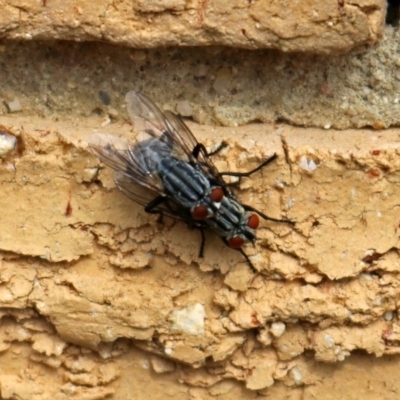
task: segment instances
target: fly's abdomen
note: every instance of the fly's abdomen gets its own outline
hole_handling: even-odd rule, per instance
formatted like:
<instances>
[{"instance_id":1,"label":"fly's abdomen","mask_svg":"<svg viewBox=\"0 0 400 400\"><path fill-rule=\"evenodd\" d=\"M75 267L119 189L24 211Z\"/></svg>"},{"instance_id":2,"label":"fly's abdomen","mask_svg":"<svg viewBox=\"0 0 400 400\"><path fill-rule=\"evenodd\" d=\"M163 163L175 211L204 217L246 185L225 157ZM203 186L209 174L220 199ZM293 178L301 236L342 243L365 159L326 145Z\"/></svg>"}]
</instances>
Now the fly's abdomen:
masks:
<instances>
[{"instance_id":1,"label":"fly's abdomen","mask_svg":"<svg viewBox=\"0 0 400 400\"><path fill-rule=\"evenodd\" d=\"M158 139L154 138L150 138L137 144L134 149L129 160L134 166L136 168L142 169L144 174L154 173L158 171L161 167L162 160L166 158L166 157L170 157L171 149L167 144Z\"/></svg>"}]
</instances>

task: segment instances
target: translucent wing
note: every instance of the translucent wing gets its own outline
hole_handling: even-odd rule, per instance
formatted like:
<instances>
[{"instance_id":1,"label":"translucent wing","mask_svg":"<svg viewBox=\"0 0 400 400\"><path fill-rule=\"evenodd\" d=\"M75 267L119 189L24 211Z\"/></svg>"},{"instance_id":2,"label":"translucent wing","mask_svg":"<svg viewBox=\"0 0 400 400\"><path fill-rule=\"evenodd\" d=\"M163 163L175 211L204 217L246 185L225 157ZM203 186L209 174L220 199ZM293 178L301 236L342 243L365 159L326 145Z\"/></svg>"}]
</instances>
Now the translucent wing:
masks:
<instances>
[{"instance_id":1,"label":"translucent wing","mask_svg":"<svg viewBox=\"0 0 400 400\"><path fill-rule=\"evenodd\" d=\"M156 139L151 139L137 143L131 143L115 136L103 134L95 134L88 137L88 143L94 155L101 161L115 170L114 179L117 186L125 195L137 203L145 207L150 203L160 196L165 200L152 208L152 212L155 212L188 222L189 215L187 210L179 206L168 198L165 193L163 185L156 172L159 162L165 157L169 156L170 148L163 143Z\"/></svg>"},{"instance_id":2,"label":"translucent wing","mask_svg":"<svg viewBox=\"0 0 400 400\"><path fill-rule=\"evenodd\" d=\"M141 93L133 92L128 92L126 96L127 109L133 124L135 137L131 142L111 135L99 134L90 136L88 142L93 153L103 162L116 171L115 182L122 192L134 201L145 206L161 195L165 200L159 203L151 210L162 212L175 218L184 219L188 222L188 211L174 203L168 196L159 175L162 160L172 157L187 162L201 170L209 179L223 183L215 167L209 158L205 149L197 141L191 132L179 117L169 111L163 114L153 102ZM195 158L193 154L195 147L198 151Z\"/></svg>"},{"instance_id":3,"label":"translucent wing","mask_svg":"<svg viewBox=\"0 0 400 400\"><path fill-rule=\"evenodd\" d=\"M186 148L190 148L191 153L195 147L199 144L193 134L180 117L173 113L169 111L164 114L169 123L174 129L174 134L183 141ZM204 147L200 147L198 156L196 160L199 164L201 168L208 176L219 177L218 170L212 162L210 158L206 153Z\"/></svg>"},{"instance_id":4,"label":"translucent wing","mask_svg":"<svg viewBox=\"0 0 400 400\"><path fill-rule=\"evenodd\" d=\"M127 93L125 98L127 103L127 110L131 120L135 132L143 134L144 133L165 143L173 149L173 156L182 160L189 162L195 162L195 159L191 156L192 149L187 146L182 139L177 136L172 126L160 110L150 99L143 95L143 94L131 91Z\"/></svg>"},{"instance_id":5,"label":"translucent wing","mask_svg":"<svg viewBox=\"0 0 400 400\"><path fill-rule=\"evenodd\" d=\"M169 144L171 148L171 155L182 160L195 164L208 176L216 178L219 177L218 171L206 153L204 147L199 147L199 154L197 158L192 154L194 150L199 144L190 130L178 116L169 111L162 113L156 105L148 98L143 94L131 91L126 94L127 109L133 124L135 131L145 132L150 135L160 140Z\"/></svg>"},{"instance_id":6,"label":"translucent wing","mask_svg":"<svg viewBox=\"0 0 400 400\"><path fill-rule=\"evenodd\" d=\"M115 136L103 134L95 134L88 137L88 143L93 153L103 162L115 170L126 176L136 183L152 192L153 196L164 195L164 188L156 172L162 159L170 155L170 148L156 139L150 139L137 143L131 143Z\"/></svg>"},{"instance_id":7,"label":"translucent wing","mask_svg":"<svg viewBox=\"0 0 400 400\"><path fill-rule=\"evenodd\" d=\"M132 200L144 206L148 205L151 202L157 197L156 193L145 189L121 172L115 172L114 176L116 185L121 191L125 195ZM163 202L152 208L152 212L159 213L175 219L183 220L193 226L201 225L203 223L191 220L189 213L189 211L172 201L167 196L163 197Z\"/></svg>"}]
</instances>

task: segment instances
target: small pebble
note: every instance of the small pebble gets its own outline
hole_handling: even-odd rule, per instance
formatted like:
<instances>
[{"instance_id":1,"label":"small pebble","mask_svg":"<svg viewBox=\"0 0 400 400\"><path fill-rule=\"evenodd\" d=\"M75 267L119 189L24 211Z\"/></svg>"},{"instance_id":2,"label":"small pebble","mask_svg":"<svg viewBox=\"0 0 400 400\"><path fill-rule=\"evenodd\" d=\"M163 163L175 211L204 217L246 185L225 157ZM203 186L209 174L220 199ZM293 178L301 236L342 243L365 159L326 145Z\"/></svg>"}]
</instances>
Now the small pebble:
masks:
<instances>
[{"instance_id":1,"label":"small pebble","mask_svg":"<svg viewBox=\"0 0 400 400\"><path fill-rule=\"evenodd\" d=\"M178 102L176 108L179 114L184 117L191 117L192 115L192 108L190 104L187 100L183 100L183 101Z\"/></svg>"},{"instance_id":2,"label":"small pebble","mask_svg":"<svg viewBox=\"0 0 400 400\"><path fill-rule=\"evenodd\" d=\"M17 112L22 111L22 107L20 102L18 98L15 98L14 100L7 103L7 106L9 110L9 112L14 113L12 112Z\"/></svg>"},{"instance_id":3,"label":"small pebble","mask_svg":"<svg viewBox=\"0 0 400 400\"><path fill-rule=\"evenodd\" d=\"M384 313L384 318L386 321L390 321L393 320L394 315L393 311L388 311Z\"/></svg>"},{"instance_id":4,"label":"small pebble","mask_svg":"<svg viewBox=\"0 0 400 400\"><path fill-rule=\"evenodd\" d=\"M2 157L14 150L16 149L17 145L17 138L14 136L9 134L2 131L0 131L0 157Z\"/></svg>"},{"instance_id":5,"label":"small pebble","mask_svg":"<svg viewBox=\"0 0 400 400\"><path fill-rule=\"evenodd\" d=\"M220 69L217 73L217 75L213 85L214 90L219 94L224 94L229 88L231 81L232 77L232 73L230 68L225 67Z\"/></svg>"},{"instance_id":6,"label":"small pebble","mask_svg":"<svg viewBox=\"0 0 400 400\"><path fill-rule=\"evenodd\" d=\"M286 325L282 322L275 322L271 324L271 328L270 330L271 334L275 337L279 337L282 336L286 329Z\"/></svg>"},{"instance_id":7,"label":"small pebble","mask_svg":"<svg viewBox=\"0 0 400 400\"><path fill-rule=\"evenodd\" d=\"M198 78L202 78L206 76L207 76L209 69L205 64L199 64L195 70L194 72L194 76Z\"/></svg>"},{"instance_id":8,"label":"small pebble","mask_svg":"<svg viewBox=\"0 0 400 400\"><path fill-rule=\"evenodd\" d=\"M103 104L107 106L110 105L111 101L110 95L105 91L104 90L100 90L99 92L99 96L100 100Z\"/></svg>"}]
</instances>

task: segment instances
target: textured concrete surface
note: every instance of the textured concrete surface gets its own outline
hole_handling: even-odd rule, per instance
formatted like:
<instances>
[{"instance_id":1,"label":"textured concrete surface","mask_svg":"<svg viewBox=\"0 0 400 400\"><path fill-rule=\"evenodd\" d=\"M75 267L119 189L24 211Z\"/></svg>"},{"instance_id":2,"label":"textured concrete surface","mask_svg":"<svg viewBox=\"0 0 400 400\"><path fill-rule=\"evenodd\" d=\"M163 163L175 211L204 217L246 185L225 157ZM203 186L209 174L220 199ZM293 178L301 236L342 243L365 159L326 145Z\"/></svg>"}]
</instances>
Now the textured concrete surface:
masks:
<instances>
[{"instance_id":1,"label":"textured concrete surface","mask_svg":"<svg viewBox=\"0 0 400 400\"><path fill-rule=\"evenodd\" d=\"M386 4L384 0L325 1L309 0L279 2L244 0L225 1L217 0L130 0L115 1L99 0L68 1L52 0L1 0L0 5L2 12L0 16L0 38L23 40L41 39L48 40L102 41L137 48L153 48L167 46L199 46L220 45L252 49L271 48L287 51L322 53L345 52L359 45L376 43L382 33L385 16Z\"/></svg>"},{"instance_id":2,"label":"textured concrete surface","mask_svg":"<svg viewBox=\"0 0 400 400\"><path fill-rule=\"evenodd\" d=\"M274 399L397 399L399 395L399 247L400 165L398 29L387 27L381 44L332 57L210 47L135 49L106 44L47 41L1 42L0 47L0 370L0 397L6 399L164 399L168 397L192 400L269 398ZM216 2L147 2L102 4L47 1L34 2L1 2L3 38L101 39L134 46L138 43L152 47L162 44L228 44L232 46L257 47L259 39L264 46L318 52L343 51L362 43L375 41L380 34L383 3L325 3L320 7L304 2L321 20L299 8L297 14L271 7L264 9L262 1L240 3L228 16ZM207 233L204 258L198 258L199 233L166 218L162 224L120 193L114 185L112 172L89 153L86 140L91 133L103 132L130 138L134 135L123 100L127 90L142 90L164 109L171 109L193 120L187 122L197 138L210 148L225 140L230 144L214 160L220 170L250 170L275 152L279 159L249 179L243 179L236 191L239 198L273 217L293 219L295 227L262 221L255 246L245 247L258 273L253 272L238 253L226 247L214 233ZM245 8L247 25L264 16L253 41L254 26L239 32L240 24L231 24ZM309 34L301 36L291 17L303 13ZM202 23L193 30L181 30L191 18ZM220 25L210 29L217 16Z\"/></svg>"},{"instance_id":3,"label":"textured concrete surface","mask_svg":"<svg viewBox=\"0 0 400 400\"><path fill-rule=\"evenodd\" d=\"M76 44L68 42L56 43L41 42L21 43L8 42L0 46L0 76L2 84L0 90L0 114L6 114L15 107L16 98L24 114L40 115L50 118L72 115L88 116L95 112L114 119L124 116L124 96L130 90L142 91L163 106L191 117L199 123L211 125L242 125L252 122L283 122L297 126L344 129L365 127L379 129L400 125L400 34L395 28L387 27L383 41L378 46L352 52L346 55L329 57L283 54L272 51L254 51L219 48L192 48L145 50L137 50L92 43Z\"/></svg>"}]
</instances>

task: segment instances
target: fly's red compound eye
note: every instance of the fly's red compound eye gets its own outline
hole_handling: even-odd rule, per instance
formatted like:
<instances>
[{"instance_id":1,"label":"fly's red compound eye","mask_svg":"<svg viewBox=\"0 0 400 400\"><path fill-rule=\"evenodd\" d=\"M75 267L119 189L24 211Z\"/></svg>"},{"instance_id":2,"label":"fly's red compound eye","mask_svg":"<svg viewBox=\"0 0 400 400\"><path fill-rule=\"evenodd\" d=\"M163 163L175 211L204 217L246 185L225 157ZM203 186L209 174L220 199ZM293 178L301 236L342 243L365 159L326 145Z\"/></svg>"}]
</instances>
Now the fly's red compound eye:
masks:
<instances>
[{"instance_id":1,"label":"fly's red compound eye","mask_svg":"<svg viewBox=\"0 0 400 400\"><path fill-rule=\"evenodd\" d=\"M210 197L213 202L220 203L222 200L224 196L224 193L222 188L221 187L217 187L213 189L212 190L210 193Z\"/></svg>"},{"instance_id":2,"label":"fly's red compound eye","mask_svg":"<svg viewBox=\"0 0 400 400\"><path fill-rule=\"evenodd\" d=\"M207 218L209 213L207 207L204 205L198 205L191 211L191 215L193 219L198 220L203 220Z\"/></svg>"},{"instance_id":3,"label":"fly's red compound eye","mask_svg":"<svg viewBox=\"0 0 400 400\"><path fill-rule=\"evenodd\" d=\"M244 241L242 237L238 236L234 236L234 237L230 239L228 243L229 247L233 248L234 249L240 248L244 243Z\"/></svg>"},{"instance_id":4,"label":"fly's red compound eye","mask_svg":"<svg viewBox=\"0 0 400 400\"><path fill-rule=\"evenodd\" d=\"M247 222L247 226L252 229L257 229L260 223L259 218L257 214L252 214L249 218Z\"/></svg>"}]
</instances>

